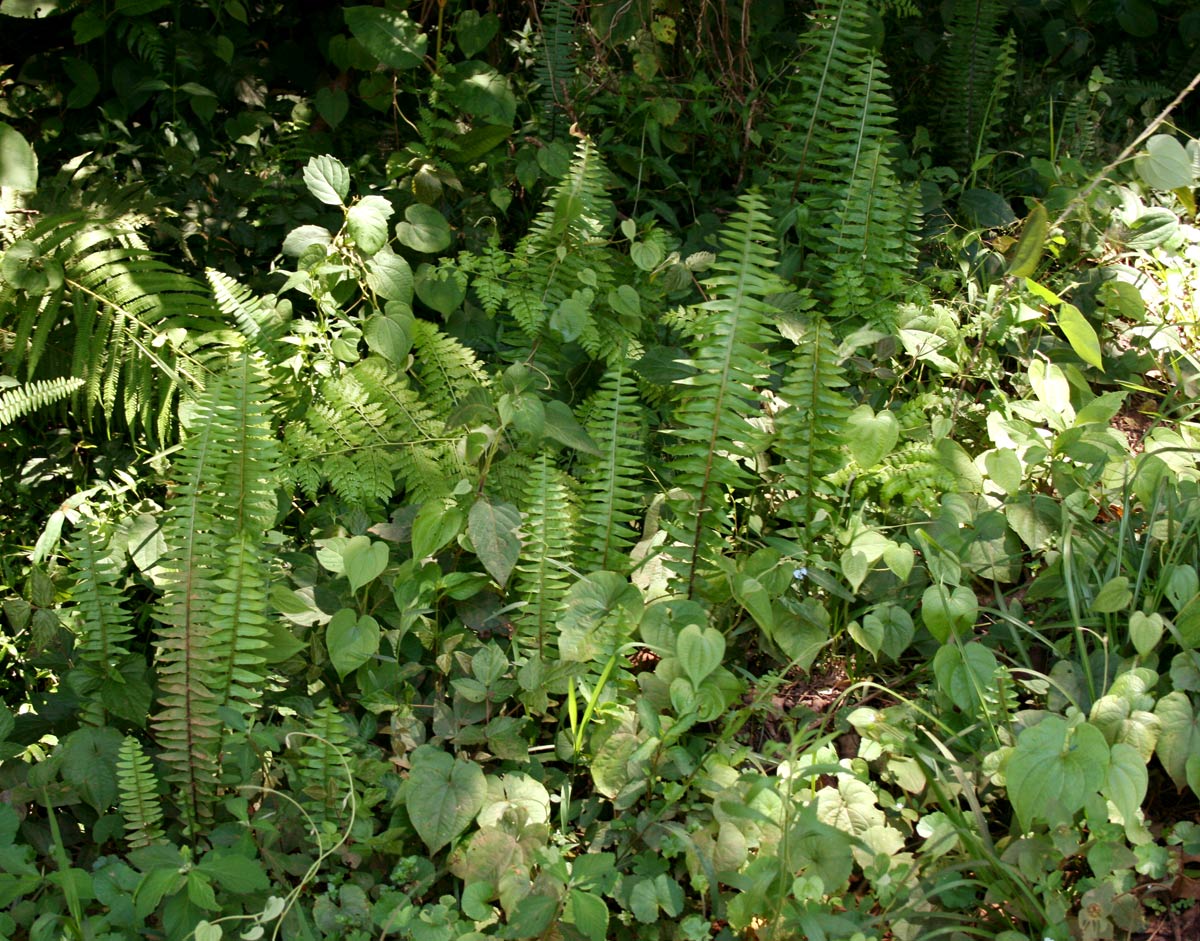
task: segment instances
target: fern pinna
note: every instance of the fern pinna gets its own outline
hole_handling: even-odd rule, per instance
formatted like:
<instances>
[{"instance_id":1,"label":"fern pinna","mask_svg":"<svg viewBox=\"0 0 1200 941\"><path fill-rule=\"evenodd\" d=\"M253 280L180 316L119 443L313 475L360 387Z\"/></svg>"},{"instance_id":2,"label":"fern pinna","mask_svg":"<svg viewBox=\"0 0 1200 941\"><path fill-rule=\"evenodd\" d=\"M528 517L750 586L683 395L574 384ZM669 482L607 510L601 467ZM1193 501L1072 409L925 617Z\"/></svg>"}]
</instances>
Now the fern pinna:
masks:
<instances>
[{"instance_id":1,"label":"fern pinna","mask_svg":"<svg viewBox=\"0 0 1200 941\"><path fill-rule=\"evenodd\" d=\"M218 785L224 709L248 717L260 701L265 673L262 653L267 632L267 561L262 538L276 516L275 488L280 459L272 422L272 411L257 357L242 353L227 372L216 377L198 401L183 449L174 469L179 481L163 532L169 547L164 592L156 617L160 624L156 639L161 710L152 720L154 732L188 827L194 833L209 817Z\"/></svg>"},{"instance_id":2,"label":"fern pinna","mask_svg":"<svg viewBox=\"0 0 1200 941\"><path fill-rule=\"evenodd\" d=\"M721 542L732 530L727 491L754 492L758 479L753 469L766 445L764 428L750 420L759 413L759 391L770 373L766 349L774 336L767 323L779 312L767 299L788 289L773 272L777 261L765 200L755 192L738 198L739 207L722 230L723 249L712 266L716 273L703 283L709 299L699 305L691 342L693 376L677 381L682 390L672 433L679 442L668 446L676 520L671 533L675 544L668 549L669 562L689 596L695 591L698 568L705 556L720 551Z\"/></svg>"}]
</instances>

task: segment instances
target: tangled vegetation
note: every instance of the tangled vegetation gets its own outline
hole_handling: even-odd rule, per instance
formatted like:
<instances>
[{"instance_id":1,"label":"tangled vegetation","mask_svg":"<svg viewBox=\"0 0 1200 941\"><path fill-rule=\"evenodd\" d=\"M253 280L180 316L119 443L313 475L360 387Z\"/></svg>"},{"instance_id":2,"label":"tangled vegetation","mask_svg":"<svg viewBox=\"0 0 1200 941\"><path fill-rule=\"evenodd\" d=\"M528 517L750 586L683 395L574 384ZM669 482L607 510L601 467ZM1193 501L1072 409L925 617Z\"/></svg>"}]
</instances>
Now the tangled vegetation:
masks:
<instances>
[{"instance_id":1,"label":"tangled vegetation","mask_svg":"<svg viewBox=\"0 0 1200 941\"><path fill-rule=\"evenodd\" d=\"M695 941L1137 938L1152 926L1187 937L1200 887L1200 231L1195 222L1200 166L1200 12L1187 0L1074 3L1016 0L704 0L388 0L355 4L262 0L1 0L0 175L0 939L165 939Z\"/></svg>"}]
</instances>

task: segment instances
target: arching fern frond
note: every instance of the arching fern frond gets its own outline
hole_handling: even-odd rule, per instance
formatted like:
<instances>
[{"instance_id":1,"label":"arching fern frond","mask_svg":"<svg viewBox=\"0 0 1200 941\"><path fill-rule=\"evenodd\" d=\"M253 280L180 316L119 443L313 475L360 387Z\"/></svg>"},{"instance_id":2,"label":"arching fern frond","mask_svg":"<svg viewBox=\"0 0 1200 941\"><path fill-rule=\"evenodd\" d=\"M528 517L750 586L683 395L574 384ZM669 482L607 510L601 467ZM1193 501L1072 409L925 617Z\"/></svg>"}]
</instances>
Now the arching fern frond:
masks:
<instances>
[{"instance_id":1,"label":"arching fern frond","mask_svg":"<svg viewBox=\"0 0 1200 941\"><path fill-rule=\"evenodd\" d=\"M942 126L952 159L965 169L975 158L978 146L985 142L997 113L997 94L1008 85L1003 72L1012 66L1014 37L1002 40L998 28L1005 6L1002 0L962 0L951 5L947 31L947 46L941 69L939 88L941 99L945 104L941 117Z\"/></svg>"},{"instance_id":2,"label":"arching fern frond","mask_svg":"<svg viewBox=\"0 0 1200 941\"><path fill-rule=\"evenodd\" d=\"M350 813L346 762L351 751L352 741L346 718L332 700L326 699L315 712L308 734L292 737L290 744L298 746L295 788L307 812L315 823L321 824L327 821L342 825L349 819Z\"/></svg>"},{"instance_id":3,"label":"arching fern frond","mask_svg":"<svg viewBox=\"0 0 1200 941\"><path fill-rule=\"evenodd\" d=\"M8 387L0 391L0 427L3 427L32 412L67 398L84 384L82 379L75 377L61 377L53 379L38 380L22 385Z\"/></svg>"},{"instance_id":4,"label":"arching fern frond","mask_svg":"<svg viewBox=\"0 0 1200 941\"><path fill-rule=\"evenodd\" d=\"M833 320L864 311L869 319L887 319L870 307L896 293L914 260L913 233L917 200L900 185L891 162L897 144L891 96L886 71L874 53L868 31L869 8L865 0L842 0L819 7L806 38L809 53L802 59L790 89L778 109L778 119L785 128L774 162L781 177L790 181L787 193L780 189L783 222L798 233L801 244L785 254L785 270L801 268L814 293L827 303L838 298L826 289L831 276L849 267L859 272L862 291L860 302L828 311Z\"/></svg>"},{"instance_id":5,"label":"arching fern frond","mask_svg":"<svg viewBox=\"0 0 1200 941\"><path fill-rule=\"evenodd\" d=\"M712 267L716 273L703 283L711 299L699 305L704 314L696 322L690 363L697 374L681 382L681 399L675 413L675 443L668 447L669 466L679 498L673 502L677 519L671 533L676 545L669 550L670 562L689 597L694 591L698 567L705 555L718 551L720 541L732 531L725 497L727 490L753 491L758 477L750 470L766 446L764 431L749 420L758 412L759 389L770 372L765 349L772 336L766 325L777 310L766 299L787 289L773 272L776 262L770 221L763 198L753 193L739 197L739 207L722 230L723 249Z\"/></svg>"},{"instance_id":6,"label":"arching fern frond","mask_svg":"<svg viewBox=\"0 0 1200 941\"><path fill-rule=\"evenodd\" d=\"M142 246L134 229L119 223L98 223L72 216L53 216L37 223L7 249L0 264L0 331L8 365L31 380L69 375L84 381L78 392L81 417L90 421L97 408L110 426L121 421L133 430L142 428L163 440L168 435L180 391L204 386L203 370L189 356L189 341L198 333L219 326L217 311L205 287L156 258Z\"/></svg>"}]
</instances>

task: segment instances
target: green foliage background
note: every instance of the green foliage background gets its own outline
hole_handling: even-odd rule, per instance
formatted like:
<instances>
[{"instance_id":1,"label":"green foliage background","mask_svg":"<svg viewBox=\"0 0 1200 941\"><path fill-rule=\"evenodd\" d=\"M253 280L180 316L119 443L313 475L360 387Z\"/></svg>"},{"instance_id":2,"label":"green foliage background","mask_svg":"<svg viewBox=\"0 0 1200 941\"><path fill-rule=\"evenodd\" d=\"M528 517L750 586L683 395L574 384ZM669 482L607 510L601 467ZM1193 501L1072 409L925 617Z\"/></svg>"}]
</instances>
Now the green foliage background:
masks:
<instances>
[{"instance_id":1,"label":"green foliage background","mask_svg":"<svg viewBox=\"0 0 1200 941\"><path fill-rule=\"evenodd\" d=\"M1200 490L1197 338L1200 14L1183 0L1080 4L1010 0L759 2L310 3L239 0L1 0L0 104L0 937L18 939L679 939L1133 938L1191 905L1200 849Z\"/></svg>"}]
</instances>

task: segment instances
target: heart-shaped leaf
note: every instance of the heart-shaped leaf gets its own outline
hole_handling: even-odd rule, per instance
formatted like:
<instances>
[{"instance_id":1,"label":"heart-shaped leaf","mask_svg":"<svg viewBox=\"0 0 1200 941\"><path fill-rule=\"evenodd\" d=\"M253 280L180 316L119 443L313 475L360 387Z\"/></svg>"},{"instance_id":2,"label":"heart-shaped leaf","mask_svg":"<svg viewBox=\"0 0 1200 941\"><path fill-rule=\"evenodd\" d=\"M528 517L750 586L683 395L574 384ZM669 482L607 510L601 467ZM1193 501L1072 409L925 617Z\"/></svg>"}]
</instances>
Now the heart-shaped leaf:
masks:
<instances>
[{"instance_id":1,"label":"heart-shaped leaf","mask_svg":"<svg viewBox=\"0 0 1200 941\"><path fill-rule=\"evenodd\" d=\"M473 761L459 760L435 746L421 745L412 752L410 773L404 793L409 819L431 853L436 852L465 830L482 808L487 797L487 783L482 769Z\"/></svg>"},{"instance_id":2,"label":"heart-shaped leaf","mask_svg":"<svg viewBox=\"0 0 1200 941\"><path fill-rule=\"evenodd\" d=\"M853 411L848 418L845 438L856 463L863 469L870 469L879 463L894 448L899 436L899 423L894 413L886 410L876 414L869 405L863 404Z\"/></svg>"},{"instance_id":3,"label":"heart-shaped leaf","mask_svg":"<svg viewBox=\"0 0 1200 941\"><path fill-rule=\"evenodd\" d=\"M922 596L921 614L926 627L939 642L946 643L953 634L964 634L973 627L978 610L978 602L973 592L964 586L958 586L952 589L942 585L933 585L926 589Z\"/></svg>"},{"instance_id":4,"label":"heart-shaped leaf","mask_svg":"<svg viewBox=\"0 0 1200 941\"><path fill-rule=\"evenodd\" d=\"M342 608L333 616L326 628L326 647L332 663L340 678L343 678L370 660L378 652L381 632L379 624L370 616L358 617L352 609Z\"/></svg>"},{"instance_id":5,"label":"heart-shaped leaf","mask_svg":"<svg viewBox=\"0 0 1200 941\"><path fill-rule=\"evenodd\" d=\"M386 567L388 560L388 548L386 543L372 541L368 536L355 536L349 540L341 550L343 565L343 571L350 583L351 590L355 592L379 576Z\"/></svg>"},{"instance_id":6,"label":"heart-shaped leaf","mask_svg":"<svg viewBox=\"0 0 1200 941\"><path fill-rule=\"evenodd\" d=\"M445 218L436 208L416 202L405 209L405 221L399 223L396 228L397 236L402 244L416 251L429 254L440 252L451 244L451 234L449 224Z\"/></svg>"},{"instance_id":7,"label":"heart-shaped leaf","mask_svg":"<svg viewBox=\"0 0 1200 941\"><path fill-rule=\"evenodd\" d=\"M694 686L699 686L702 681L721 665L726 647L725 637L715 628L690 624L681 631L676 642L676 654L684 671L691 680Z\"/></svg>"},{"instance_id":8,"label":"heart-shaped leaf","mask_svg":"<svg viewBox=\"0 0 1200 941\"><path fill-rule=\"evenodd\" d=\"M388 239L388 224L393 212L393 206L383 196L371 195L358 200L347 212L347 231L357 246L364 254L372 255L383 247Z\"/></svg>"}]
</instances>

